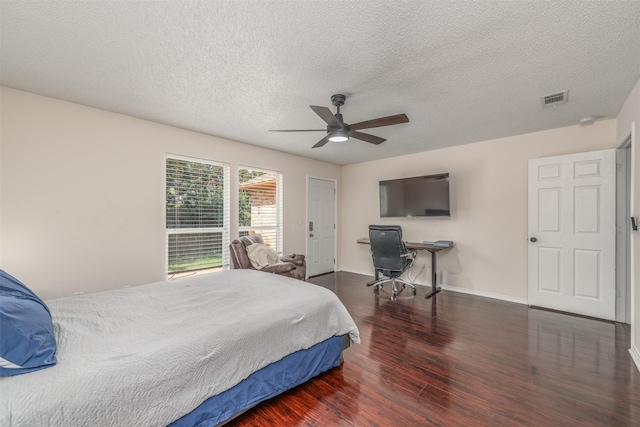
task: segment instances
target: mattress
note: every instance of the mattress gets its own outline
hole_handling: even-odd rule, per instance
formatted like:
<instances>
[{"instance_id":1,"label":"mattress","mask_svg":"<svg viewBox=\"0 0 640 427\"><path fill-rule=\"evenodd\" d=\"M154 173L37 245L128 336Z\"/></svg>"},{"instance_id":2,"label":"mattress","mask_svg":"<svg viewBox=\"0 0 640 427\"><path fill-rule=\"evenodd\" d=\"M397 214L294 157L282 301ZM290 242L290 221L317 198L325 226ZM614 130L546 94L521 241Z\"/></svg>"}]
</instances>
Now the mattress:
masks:
<instances>
[{"instance_id":1,"label":"mattress","mask_svg":"<svg viewBox=\"0 0 640 427\"><path fill-rule=\"evenodd\" d=\"M60 426L167 425L189 413L207 399L231 388L257 371L297 351L307 349L333 336L348 335L353 342L360 342L357 327L335 294L324 288L298 280L251 270L233 270L212 274L89 295L82 295L47 301L53 318L58 344L58 364L51 368L19 376L0 378L0 426L30 426L37 425Z\"/></svg>"}]
</instances>

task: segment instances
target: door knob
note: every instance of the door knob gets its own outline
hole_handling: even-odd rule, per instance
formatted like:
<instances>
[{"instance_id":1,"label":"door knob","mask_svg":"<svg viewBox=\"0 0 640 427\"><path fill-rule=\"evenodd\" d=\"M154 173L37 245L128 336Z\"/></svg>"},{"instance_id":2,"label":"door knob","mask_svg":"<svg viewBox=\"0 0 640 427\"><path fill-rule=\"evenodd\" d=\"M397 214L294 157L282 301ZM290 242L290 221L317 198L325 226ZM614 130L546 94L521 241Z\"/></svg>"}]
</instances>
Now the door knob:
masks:
<instances>
[{"instance_id":1,"label":"door knob","mask_svg":"<svg viewBox=\"0 0 640 427\"><path fill-rule=\"evenodd\" d=\"M535 237L531 237L530 240L532 242L536 242L537 240L537 238Z\"/></svg>"},{"instance_id":2,"label":"door knob","mask_svg":"<svg viewBox=\"0 0 640 427\"><path fill-rule=\"evenodd\" d=\"M311 233L310 232L309 237L314 237L313 233Z\"/></svg>"}]
</instances>

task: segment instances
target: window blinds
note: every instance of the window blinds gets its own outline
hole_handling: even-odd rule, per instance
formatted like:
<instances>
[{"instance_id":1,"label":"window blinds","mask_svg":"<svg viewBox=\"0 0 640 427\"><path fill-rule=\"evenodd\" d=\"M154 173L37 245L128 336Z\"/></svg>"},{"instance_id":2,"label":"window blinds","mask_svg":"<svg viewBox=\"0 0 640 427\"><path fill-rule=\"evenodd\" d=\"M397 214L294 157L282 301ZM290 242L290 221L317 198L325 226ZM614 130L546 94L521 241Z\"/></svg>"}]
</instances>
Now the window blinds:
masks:
<instances>
[{"instance_id":1,"label":"window blinds","mask_svg":"<svg viewBox=\"0 0 640 427\"><path fill-rule=\"evenodd\" d=\"M238 172L239 180L239 232L240 236L251 234L261 234L266 244L281 254L282 251L282 174L278 172L247 168L240 167Z\"/></svg>"},{"instance_id":2,"label":"window blinds","mask_svg":"<svg viewBox=\"0 0 640 427\"><path fill-rule=\"evenodd\" d=\"M171 156L166 158L166 225L168 249L167 263L169 276L179 273L222 267L229 264L227 249L229 242L229 165Z\"/></svg>"}]
</instances>

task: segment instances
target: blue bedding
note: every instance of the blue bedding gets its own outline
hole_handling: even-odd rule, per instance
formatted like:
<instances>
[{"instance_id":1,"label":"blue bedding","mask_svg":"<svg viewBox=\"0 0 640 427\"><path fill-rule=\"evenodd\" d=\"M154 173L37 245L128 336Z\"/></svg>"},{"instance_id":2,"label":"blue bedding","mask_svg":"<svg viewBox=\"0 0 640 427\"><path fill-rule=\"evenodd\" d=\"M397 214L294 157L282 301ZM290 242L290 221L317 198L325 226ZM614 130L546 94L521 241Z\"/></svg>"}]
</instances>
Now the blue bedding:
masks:
<instances>
[{"instance_id":1,"label":"blue bedding","mask_svg":"<svg viewBox=\"0 0 640 427\"><path fill-rule=\"evenodd\" d=\"M343 340L343 336L334 336L307 349L295 352L255 372L232 388L208 399L190 413L171 423L170 427L204 427L215 426L230 419L235 415L261 402L303 383L321 373L340 365L340 360Z\"/></svg>"}]
</instances>

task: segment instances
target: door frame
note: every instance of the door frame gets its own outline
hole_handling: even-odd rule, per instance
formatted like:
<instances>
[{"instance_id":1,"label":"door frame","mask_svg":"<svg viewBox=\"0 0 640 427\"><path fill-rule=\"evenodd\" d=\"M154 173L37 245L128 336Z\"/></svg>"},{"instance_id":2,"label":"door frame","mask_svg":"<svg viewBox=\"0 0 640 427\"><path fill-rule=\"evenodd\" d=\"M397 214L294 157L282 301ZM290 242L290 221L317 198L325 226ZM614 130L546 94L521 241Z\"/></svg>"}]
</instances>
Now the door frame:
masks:
<instances>
[{"instance_id":1,"label":"door frame","mask_svg":"<svg viewBox=\"0 0 640 427\"><path fill-rule=\"evenodd\" d=\"M334 220L335 226L333 234L334 246L334 260L333 271L335 272L337 268L338 253L337 248L338 244L337 240L339 224L337 213L338 211L338 180L334 178L330 178L306 174L305 211L305 221L304 225L305 239L305 244L307 257L309 257L311 247L310 243L308 227L309 221L309 190L310 180L313 179L333 182L334 190ZM308 270L305 279L308 279Z\"/></svg>"},{"instance_id":2,"label":"door frame","mask_svg":"<svg viewBox=\"0 0 640 427\"><path fill-rule=\"evenodd\" d=\"M631 236L630 217L632 213L632 192L633 182L631 174L632 167L628 167L628 163L632 158L633 127L630 132L626 134L616 146L616 314L616 322L631 324L631 283L632 275L631 271L632 265L630 261L632 240Z\"/></svg>"}]
</instances>

